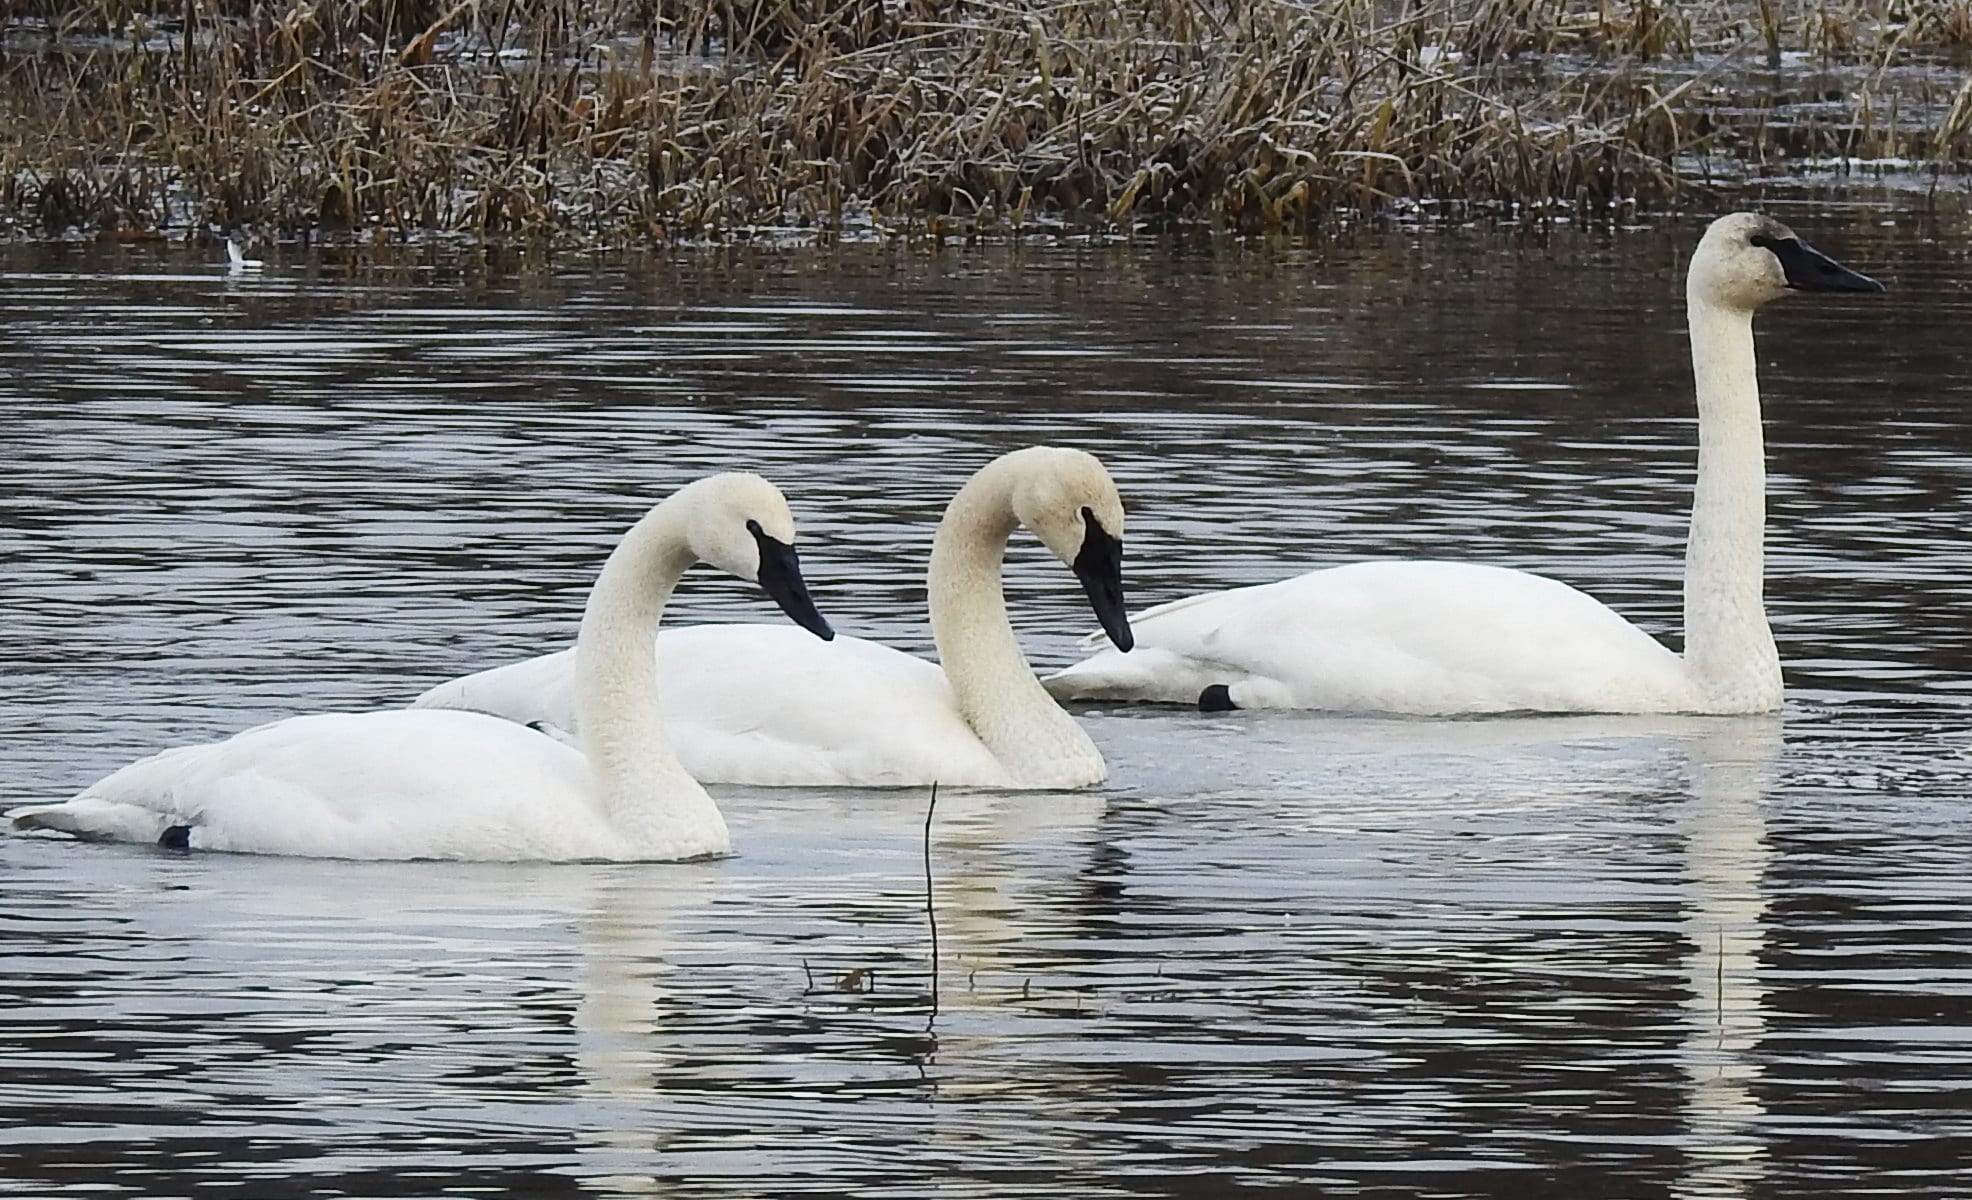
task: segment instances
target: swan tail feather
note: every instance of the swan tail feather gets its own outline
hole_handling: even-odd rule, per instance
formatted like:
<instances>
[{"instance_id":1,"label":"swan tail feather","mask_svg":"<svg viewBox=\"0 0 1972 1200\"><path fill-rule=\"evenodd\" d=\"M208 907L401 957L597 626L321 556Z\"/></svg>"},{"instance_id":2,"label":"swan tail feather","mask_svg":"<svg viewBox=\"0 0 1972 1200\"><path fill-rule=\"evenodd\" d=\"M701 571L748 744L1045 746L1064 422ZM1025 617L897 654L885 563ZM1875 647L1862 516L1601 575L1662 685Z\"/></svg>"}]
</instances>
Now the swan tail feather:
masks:
<instances>
[{"instance_id":1,"label":"swan tail feather","mask_svg":"<svg viewBox=\"0 0 1972 1200\"><path fill-rule=\"evenodd\" d=\"M1214 601L1222 601L1226 597L1261 587L1273 587L1268 583L1249 583L1243 587L1233 587L1227 591L1202 591L1197 595L1182 595L1173 601L1163 601L1162 605L1152 605L1134 617L1130 617L1130 629L1135 629L1177 613ZM1077 646L1101 646L1104 634L1099 630L1076 639Z\"/></svg>"},{"instance_id":2,"label":"swan tail feather","mask_svg":"<svg viewBox=\"0 0 1972 1200\"><path fill-rule=\"evenodd\" d=\"M541 719L526 722L527 727L565 745L578 749L583 748L580 738L573 732L549 720ZM501 714L488 714L496 716Z\"/></svg>"},{"instance_id":3,"label":"swan tail feather","mask_svg":"<svg viewBox=\"0 0 1972 1200\"><path fill-rule=\"evenodd\" d=\"M1111 700L1196 705L1201 691L1208 686L1246 681L1250 676L1247 671L1190 657L1161 647L1140 647L1127 654L1111 649L1043 678L1041 683L1058 700Z\"/></svg>"},{"instance_id":4,"label":"swan tail feather","mask_svg":"<svg viewBox=\"0 0 1972 1200\"><path fill-rule=\"evenodd\" d=\"M11 810L6 815L16 830L24 832L43 830L65 833L83 840L156 843L175 825L184 823L168 813L156 809L86 797L79 797L63 803L31 806Z\"/></svg>"},{"instance_id":5,"label":"swan tail feather","mask_svg":"<svg viewBox=\"0 0 1972 1200\"><path fill-rule=\"evenodd\" d=\"M1136 629L1147 623L1157 620L1174 612L1185 610L1207 601L1220 598L1227 593L1206 593L1181 598L1156 605L1130 617L1131 627ZM1076 644L1081 647L1096 647L1105 643L1107 635L1099 629L1078 639Z\"/></svg>"}]
</instances>

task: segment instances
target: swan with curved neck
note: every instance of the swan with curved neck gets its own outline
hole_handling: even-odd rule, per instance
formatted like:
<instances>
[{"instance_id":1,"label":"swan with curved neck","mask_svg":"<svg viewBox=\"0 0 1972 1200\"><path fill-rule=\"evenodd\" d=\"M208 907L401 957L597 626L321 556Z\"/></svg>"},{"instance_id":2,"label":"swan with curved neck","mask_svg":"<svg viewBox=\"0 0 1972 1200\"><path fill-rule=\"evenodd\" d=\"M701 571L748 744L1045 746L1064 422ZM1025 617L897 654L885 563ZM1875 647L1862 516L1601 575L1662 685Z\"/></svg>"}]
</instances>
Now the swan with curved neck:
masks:
<instances>
[{"instance_id":1,"label":"swan with curved neck","mask_svg":"<svg viewBox=\"0 0 1972 1200\"><path fill-rule=\"evenodd\" d=\"M1008 540L1020 526L1032 531L1079 579L1108 636L1122 649L1132 645L1120 585L1124 509L1113 482L1097 458L1079 451L1036 446L1007 454L982 468L953 498L934 538L928 575L931 627L942 667L877 643L845 636L826 645L787 636L788 630L760 625L716 625L667 630L659 640L657 662L667 721L681 761L701 780L773 786L913 786L927 784L1014 789L1082 787L1105 779L1107 766L1089 736L1043 689L1020 649L1006 611L1000 572ZM590 735L577 706L567 651L443 683L418 699L418 706L467 709Z\"/></svg>"},{"instance_id":2,"label":"swan with curved neck","mask_svg":"<svg viewBox=\"0 0 1972 1200\"><path fill-rule=\"evenodd\" d=\"M824 640L834 635L809 599L793 547L794 522L778 489L754 474L725 474L692 483L655 507L628 532L608 559L585 607L573 663L573 691L583 730L580 751L528 727L473 712L403 711L299 716L260 726L219 742L169 750L126 766L64 803L20 808L8 814L17 828L56 830L91 839L159 843L176 848L361 859L580 860L673 860L725 854L731 847L718 807L669 748L658 703L653 649L663 609L681 575L703 561L764 588L797 623Z\"/></svg>"},{"instance_id":3,"label":"swan with curved neck","mask_svg":"<svg viewBox=\"0 0 1972 1200\"><path fill-rule=\"evenodd\" d=\"M1764 460L1752 323L1757 308L1790 292L1871 292L1881 285L1838 264L1770 217L1738 212L1711 223L1690 262L1686 292L1699 424L1699 462L1686 558L1684 655L1679 656L1586 594L1545 577L1490 566L1434 561L1367 562L1313 571L1289 580L1190 597L1150 609L1134 618L1140 647L1128 658L1105 651L1048 678L1047 686L1057 697L1197 704L1208 710L1259 707L1449 715L1521 711L1748 713L1776 710L1782 702L1781 667L1763 604Z\"/></svg>"}]
</instances>

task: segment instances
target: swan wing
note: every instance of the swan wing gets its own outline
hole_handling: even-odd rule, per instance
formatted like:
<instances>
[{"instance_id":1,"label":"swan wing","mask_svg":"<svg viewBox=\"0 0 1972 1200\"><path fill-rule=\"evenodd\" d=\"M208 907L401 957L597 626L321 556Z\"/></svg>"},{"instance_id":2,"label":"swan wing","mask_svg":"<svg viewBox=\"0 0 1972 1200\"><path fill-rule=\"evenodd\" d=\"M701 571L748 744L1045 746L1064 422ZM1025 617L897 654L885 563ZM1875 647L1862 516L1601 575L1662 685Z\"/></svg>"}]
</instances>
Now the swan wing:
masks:
<instances>
[{"instance_id":1,"label":"swan wing","mask_svg":"<svg viewBox=\"0 0 1972 1200\"><path fill-rule=\"evenodd\" d=\"M461 858L504 859L612 857L613 837L593 799L590 774L582 755L526 727L479 714L438 710L300 716L256 727L222 741L164 751L118 770L64 803L18 809L9 814L17 828L62 830L82 837L154 843L179 826L188 845L198 849L361 859Z\"/></svg>"},{"instance_id":2,"label":"swan wing","mask_svg":"<svg viewBox=\"0 0 1972 1200\"><path fill-rule=\"evenodd\" d=\"M791 625L713 624L663 630L657 641L659 692L669 740L688 773L703 782L780 786L915 786L937 781L953 786L1007 786L1006 771L966 723L942 669L936 664L865 639L840 636L826 643ZM439 684L417 699L420 707L458 707L556 731L576 729L572 652L563 651Z\"/></svg>"},{"instance_id":3,"label":"swan wing","mask_svg":"<svg viewBox=\"0 0 1972 1200\"><path fill-rule=\"evenodd\" d=\"M1563 583L1530 573L1462 562L1362 562L1312 572L1287 580L1186 598L1133 618L1138 648L1129 655L1107 650L1048 678L1049 689L1061 697L1195 703L1205 687L1224 684L1238 705L1433 715L1509 712L1676 711L1690 702L1680 658L1595 599Z\"/></svg>"},{"instance_id":4,"label":"swan wing","mask_svg":"<svg viewBox=\"0 0 1972 1200\"><path fill-rule=\"evenodd\" d=\"M770 786L914 786L940 781L956 787L1002 785L1006 772L963 718L943 670L936 664L866 639L840 636L826 643L784 625L725 624L680 628L659 638L660 691L675 749L688 770L702 780Z\"/></svg>"}]
</instances>

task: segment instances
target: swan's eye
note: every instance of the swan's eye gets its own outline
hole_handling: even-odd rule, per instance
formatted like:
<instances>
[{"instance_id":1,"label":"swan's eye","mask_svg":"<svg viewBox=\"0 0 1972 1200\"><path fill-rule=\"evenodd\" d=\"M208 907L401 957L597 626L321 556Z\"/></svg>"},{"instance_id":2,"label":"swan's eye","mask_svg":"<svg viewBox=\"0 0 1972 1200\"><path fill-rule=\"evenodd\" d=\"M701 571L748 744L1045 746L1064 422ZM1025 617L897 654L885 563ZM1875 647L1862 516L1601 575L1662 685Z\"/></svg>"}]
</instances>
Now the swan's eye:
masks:
<instances>
[{"instance_id":1,"label":"swan's eye","mask_svg":"<svg viewBox=\"0 0 1972 1200\"><path fill-rule=\"evenodd\" d=\"M1777 240L1765 234L1753 234L1750 239L1750 244L1756 247L1770 249L1775 248L1778 244Z\"/></svg>"}]
</instances>

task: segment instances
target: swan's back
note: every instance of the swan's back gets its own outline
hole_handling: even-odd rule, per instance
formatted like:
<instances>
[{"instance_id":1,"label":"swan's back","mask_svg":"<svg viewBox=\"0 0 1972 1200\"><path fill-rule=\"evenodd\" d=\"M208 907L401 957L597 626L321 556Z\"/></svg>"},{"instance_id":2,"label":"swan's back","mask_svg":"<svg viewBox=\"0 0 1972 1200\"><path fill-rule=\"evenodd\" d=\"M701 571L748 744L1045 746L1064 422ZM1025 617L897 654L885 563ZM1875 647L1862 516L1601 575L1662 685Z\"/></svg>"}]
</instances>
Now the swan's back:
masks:
<instances>
[{"instance_id":1,"label":"swan's back","mask_svg":"<svg viewBox=\"0 0 1972 1200\"><path fill-rule=\"evenodd\" d=\"M1208 686L1226 685L1240 705L1446 716L1487 712L1662 711L1686 706L1686 685L1678 657L1604 605L1567 584L1529 573L1485 565L1434 561L1362 562L1308 573L1291 579L1194 597L1148 611L1133 620L1138 645L1131 655L1103 652L1048 679L1049 688L1064 697L1194 703Z\"/></svg>"}]
</instances>

